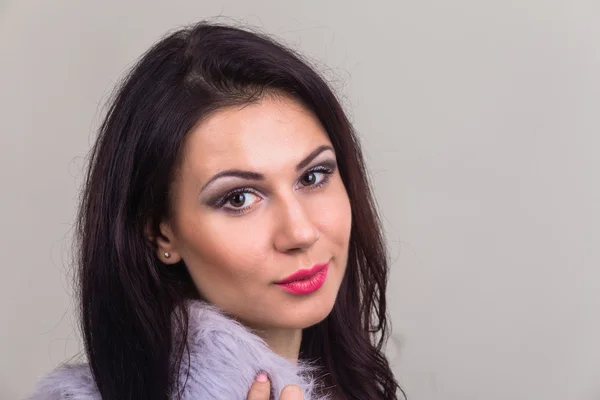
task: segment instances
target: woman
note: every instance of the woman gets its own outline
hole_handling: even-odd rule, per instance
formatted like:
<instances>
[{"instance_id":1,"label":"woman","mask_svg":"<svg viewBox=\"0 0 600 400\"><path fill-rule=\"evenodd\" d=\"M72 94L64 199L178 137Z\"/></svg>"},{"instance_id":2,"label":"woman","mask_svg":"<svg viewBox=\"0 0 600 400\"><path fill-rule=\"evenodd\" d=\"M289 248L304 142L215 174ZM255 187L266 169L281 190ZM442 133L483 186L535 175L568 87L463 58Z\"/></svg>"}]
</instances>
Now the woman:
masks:
<instances>
[{"instance_id":1,"label":"woman","mask_svg":"<svg viewBox=\"0 0 600 400\"><path fill-rule=\"evenodd\" d=\"M33 398L106 399L268 399L270 390L275 398L292 399L299 390L304 399L396 399L400 390L382 350L387 336L385 295L388 267L382 234L357 140L340 104L324 80L295 53L265 36L231 27L203 23L173 33L152 47L131 71L115 96L92 152L78 217L78 248L80 319L88 364L65 366L42 380Z\"/></svg>"}]
</instances>

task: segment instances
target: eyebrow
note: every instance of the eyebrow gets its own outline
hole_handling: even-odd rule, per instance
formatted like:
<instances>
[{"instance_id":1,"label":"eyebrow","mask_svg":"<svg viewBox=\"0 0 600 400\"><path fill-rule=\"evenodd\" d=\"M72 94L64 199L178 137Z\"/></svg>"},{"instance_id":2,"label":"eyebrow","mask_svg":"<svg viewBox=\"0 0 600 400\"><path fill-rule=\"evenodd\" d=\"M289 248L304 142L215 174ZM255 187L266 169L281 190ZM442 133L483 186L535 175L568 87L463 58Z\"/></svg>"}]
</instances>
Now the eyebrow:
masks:
<instances>
[{"instance_id":1,"label":"eyebrow","mask_svg":"<svg viewBox=\"0 0 600 400\"><path fill-rule=\"evenodd\" d=\"M212 183L218 179L225 177L235 177L248 180L261 181L265 179L264 175L260 173L250 171L235 169L231 169L222 171L216 174L202 187L201 192ZM301 161L297 165L295 169L298 172L304 168L321 153L327 150L335 151L330 145L321 145L313 151Z\"/></svg>"}]
</instances>

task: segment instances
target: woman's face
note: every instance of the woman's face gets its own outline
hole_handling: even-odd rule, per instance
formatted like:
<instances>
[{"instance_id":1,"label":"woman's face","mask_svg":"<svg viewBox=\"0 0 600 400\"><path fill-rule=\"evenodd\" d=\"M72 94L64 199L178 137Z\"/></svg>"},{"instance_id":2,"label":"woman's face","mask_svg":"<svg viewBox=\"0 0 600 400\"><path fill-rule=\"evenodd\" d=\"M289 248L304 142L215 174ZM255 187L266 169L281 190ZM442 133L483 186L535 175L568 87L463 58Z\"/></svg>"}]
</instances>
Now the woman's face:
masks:
<instances>
[{"instance_id":1,"label":"woman's face","mask_svg":"<svg viewBox=\"0 0 600 400\"><path fill-rule=\"evenodd\" d=\"M286 97L267 96L259 102L241 107L222 109L205 120L189 135L184 152L179 179L173 186L173 218L160 225L164 238L159 240L159 256L166 263L184 261L202 297L251 327L261 329L302 329L318 323L329 314L333 306L346 268L351 227L351 212L349 199L336 166L336 158L328 136L316 117L296 101ZM311 293L303 294L293 293L277 282L300 270L329 262L324 284L310 287ZM168 258L163 257L165 250L172 255Z\"/></svg>"}]
</instances>

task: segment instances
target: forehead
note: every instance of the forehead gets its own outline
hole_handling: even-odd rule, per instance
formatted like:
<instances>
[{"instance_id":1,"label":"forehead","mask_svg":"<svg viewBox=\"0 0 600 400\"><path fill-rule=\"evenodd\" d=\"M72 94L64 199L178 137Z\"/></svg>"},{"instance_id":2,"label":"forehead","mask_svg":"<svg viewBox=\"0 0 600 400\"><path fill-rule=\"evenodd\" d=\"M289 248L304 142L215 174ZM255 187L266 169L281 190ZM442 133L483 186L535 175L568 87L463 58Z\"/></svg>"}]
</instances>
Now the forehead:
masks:
<instances>
[{"instance_id":1,"label":"forehead","mask_svg":"<svg viewBox=\"0 0 600 400\"><path fill-rule=\"evenodd\" d=\"M191 169L199 179L209 179L213 174L225 169L235 168L252 170L258 172L265 171L275 168L293 168L304 157L321 144L332 144L317 117L298 102L290 98L281 96L268 96L255 103L219 110L201 123L189 136L184 153L184 169Z\"/></svg>"}]
</instances>

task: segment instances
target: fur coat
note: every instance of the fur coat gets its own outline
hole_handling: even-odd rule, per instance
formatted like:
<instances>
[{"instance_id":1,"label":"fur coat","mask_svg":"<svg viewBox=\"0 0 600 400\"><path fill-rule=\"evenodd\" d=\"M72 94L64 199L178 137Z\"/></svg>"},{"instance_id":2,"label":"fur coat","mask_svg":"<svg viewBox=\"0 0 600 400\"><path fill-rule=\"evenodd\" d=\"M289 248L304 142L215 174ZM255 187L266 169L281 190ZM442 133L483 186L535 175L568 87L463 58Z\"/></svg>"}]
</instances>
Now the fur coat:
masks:
<instances>
[{"instance_id":1,"label":"fur coat","mask_svg":"<svg viewBox=\"0 0 600 400\"><path fill-rule=\"evenodd\" d=\"M185 356L179 378L181 386L188 377L181 400L218 399L245 400L256 375L263 370L269 375L272 390L277 400L284 385L295 384L303 388L305 400L326 400L326 398L317 396L314 392L315 381L313 375L315 371L308 364L301 363L295 364L271 351L261 339L242 325L218 311L215 307L200 301L188 302L189 316L188 344L190 357L189 367ZM101 400L88 364L77 364L62 367L40 380L29 400Z\"/></svg>"}]
</instances>

